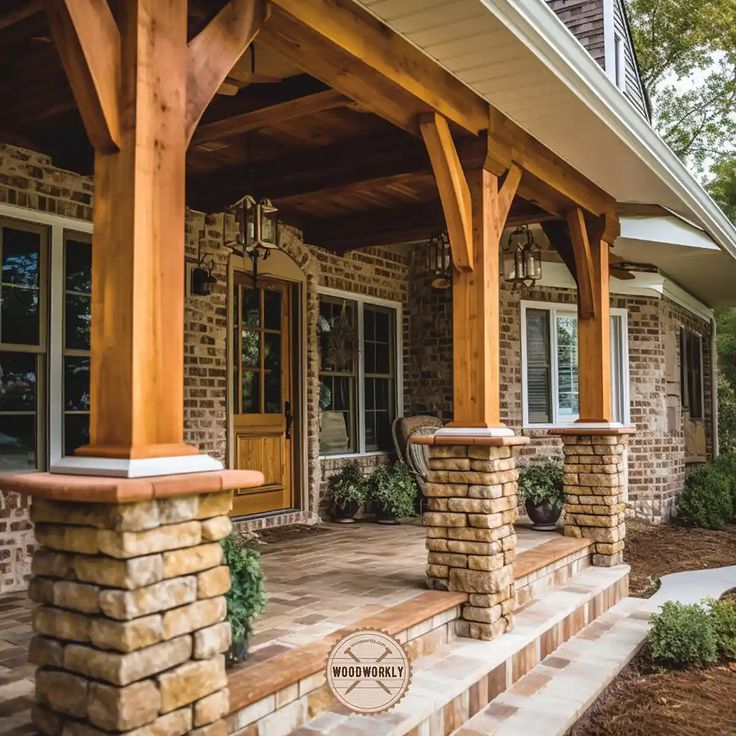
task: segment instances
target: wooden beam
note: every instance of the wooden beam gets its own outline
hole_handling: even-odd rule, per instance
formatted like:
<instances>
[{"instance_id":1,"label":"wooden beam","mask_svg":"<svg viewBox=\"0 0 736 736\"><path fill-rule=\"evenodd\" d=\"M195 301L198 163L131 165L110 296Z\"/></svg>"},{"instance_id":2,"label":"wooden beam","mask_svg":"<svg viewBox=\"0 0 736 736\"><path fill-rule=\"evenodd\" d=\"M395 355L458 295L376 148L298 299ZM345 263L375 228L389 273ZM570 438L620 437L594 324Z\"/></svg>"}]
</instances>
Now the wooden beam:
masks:
<instances>
[{"instance_id":1,"label":"wooden beam","mask_svg":"<svg viewBox=\"0 0 736 736\"><path fill-rule=\"evenodd\" d=\"M231 69L246 50L260 30L268 15L268 6L266 0L230 0L204 28L188 43L186 139L190 140L205 109Z\"/></svg>"},{"instance_id":2,"label":"wooden beam","mask_svg":"<svg viewBox=\"0 0 736 736\"><path fill-rule=\"evenodd\" d=\"M573 208L567 212L566 219L574 256L578 291L579 313L582 318L589 319L596 317L596 303L594 291L595 278L593 258L584 215L580 208Z\"/></svg>"},{"instance_id":3,"label":"wooden beam","mask_svg":"<svg viewBox=\"0 0 736 736\"><path fill-rule=\"evenodd\" d=\"M599 422L607 423L613 420L611 401L610 309L609 276L609 244L602 240L596 239L590 242L590 253L592 265L594 309L595 316L585 317L579 311L578 328L579 403L580 423Z\"/></svg>"},{"instance_id":4,"label":"wooden beam","mask_svg":"<svg viewBox=\"0 0 736 736\"><path fill-rule=\"evenodd\" d=\"M342 107L352 104L351 100L335 90L328 90L306 95L282 103L232 116L216 121L200 125L193 135L192 145L198 145L202 143L239 134L262 127L277 125L284 122L315 114L338 107Z\"/></svg>"},{"instance_id":5,"label":"wooden beam","mask_svg":"<svg viewBox=\"0 0 736 736\"><path fill-rule=\"evenodd\" d=\"M120 146L120 112L119 95L121 87L120 69L121 49L120 34L107 0L46 0L47 14L54 39L90 140L96 150L106 153L116 152Z\"/></svg>"},{"instance_id":6,"label":"wooden beam","mask_svg":"<svg viewBox=\"0 0 736 736\"><path fill-rule=\"evenodd\" d=\"M10 27L43 11L43 0L23 0L22 4L18 6L3 12L0 15L0 31Z\"/></svg>"},{"instance_id":7,"label":"wooden beam","mask_svg":"<svg viewBox=\"0 0 736 736\"><path fill-rule=\"evenodd\" d=\"M271 0L273 5L277 6L299 23L310 28L321 37L324 42L338 47L351 57L359 60L386 79L394 80L395 84L428 109L436 111L457 125L474 134L486 128L488 119L487 104L483 100L404 38L388 30L384 24L355 3L344 0Z\"/></svg>"},{"instance_id":8,"label":"wooden beam","mask_svg":"<svg viewBox=\"0 0 736 736\"><path fill-rule=\"evenodd\" d=\"M542 222L542 228L551 245L558 253L567 267L571 275L577 284L577 272L572 244L567 225L564 221L554 220Z\"/></svg>"},{"instance_id":9,"label":"wooden beam","mask_svg":"<svg viewBox=\"0 0 736 736\"><path fill-rule=\"evenodd\" d=\"M419 128L425 143L436 181L446 221L454 266L459 270L472 270L473 264L471 196L458 154L446 119L436 112L420 119Z\"/></svg>"}]
</instances>

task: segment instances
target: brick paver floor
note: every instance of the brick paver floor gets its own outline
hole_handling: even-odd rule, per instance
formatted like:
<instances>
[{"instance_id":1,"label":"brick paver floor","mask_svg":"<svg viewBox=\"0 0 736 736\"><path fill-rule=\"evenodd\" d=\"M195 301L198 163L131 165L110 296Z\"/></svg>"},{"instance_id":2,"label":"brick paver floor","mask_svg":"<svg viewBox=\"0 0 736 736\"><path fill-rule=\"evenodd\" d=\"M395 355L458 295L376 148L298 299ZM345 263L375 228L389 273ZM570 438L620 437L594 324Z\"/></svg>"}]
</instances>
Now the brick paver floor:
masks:
<instances>
[{"instance_id":1,"label":"brick paver floor","mask_svg":"<svg viewBox=\"0 0 736 736\"><path fill-rule=\"evenodd\" d=\"M261 549L269 601L266 609L257 622L251 642L252 661L262 661L288 649L302 645L387 607L406 601L424 591L424 568L426 564L425 536L422 527L410 525L386 526L368 523L350 525L324 524L319 531L305 533L267 544ZM27 649L31 634L31 603L23 592L0 595L0 733L4 736L23 736L36 733L29 721L29 709L33 693L33 666L27 662ZM553 533L532 532L522 528L518 530L518 552L524 552L557 536Z\"/></svg>"}]
</instances>

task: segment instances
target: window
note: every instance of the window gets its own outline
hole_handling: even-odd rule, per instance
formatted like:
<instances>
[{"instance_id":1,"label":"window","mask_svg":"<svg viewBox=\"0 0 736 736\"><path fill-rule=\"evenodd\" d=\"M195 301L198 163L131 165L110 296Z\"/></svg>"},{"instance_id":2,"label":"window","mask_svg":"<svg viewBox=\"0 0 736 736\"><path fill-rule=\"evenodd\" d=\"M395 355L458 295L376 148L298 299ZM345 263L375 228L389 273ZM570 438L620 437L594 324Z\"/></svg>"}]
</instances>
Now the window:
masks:
<instances>
[{"instance_id":1,"label":"window","mask_svg":"<svg viewBox=\"0 0 736 736\"><path fill-rule=\"evenodd\" d=\"M553 426L575 422L579 416L578 351L577 314L570 307L533 303L522 303L522 319L523 325L522 348L524 412L524 424ZM611 310L611 398L614 421L628 422L628 380L626 318L626 310Z\"/></svg>"},{"instance_id":2,"label":"window","mask_svg":"<svg viewBox=\"0 0 736 736\"><path fill-rule=\"evenodd\" d=\"M625 47L623 39L616 34L614 42L614 50L615 54L614 61L615 66L614 69L616 86L621 90L624 91L626 86L626 68Z\"/></svg>"},{"instance_id":3,"label":"window","mask_svg":"<svg viewBox=\"0 0 736 736\"><path fill-rule=\"evenodd\" d=\"M703 372L703 349L701 336L683 328L681 332L681 396L683 408L689 413L691 419L703 419L703 395L704 391Z\"/></svg>"},{"instance_id":4,"label":"window","mask_svg":"<svg viewBox=\"0 0 736 736\"><path fill-rule=\"evenodd\" d=\"M0 220L0 261L1 265L0 286L0 470L32 470L41 466L44 449L43 423L44 411L44 378L46 363L46 311L47 283L46 270L48 243L46 229L9 220Z\"/></svg>"},{"instance_id":5,"label":"window","mask_svg":"<svg viewBox=\"0 0 736 736\"><path fill-rule=\"evenodd\" d=\"M332 291L321 294L319 319L320 379L320 454L327 455L390 451L392 447L391 425L397 414L399 383L398 378L399 306Z\"/></svg>"},{"instance_id":6,"label":"window","mask_svg":"<svg viewBox=\"0 0 736 736\"><path fill-rule=\"evenodd\" d=\"M26 222L27 210L0 203L0 471L28 471L42 469L89 441L89 363L91 267L91 245L88 225L56 215L34 213L34 222Z\"/></svg>"}]
</instances>

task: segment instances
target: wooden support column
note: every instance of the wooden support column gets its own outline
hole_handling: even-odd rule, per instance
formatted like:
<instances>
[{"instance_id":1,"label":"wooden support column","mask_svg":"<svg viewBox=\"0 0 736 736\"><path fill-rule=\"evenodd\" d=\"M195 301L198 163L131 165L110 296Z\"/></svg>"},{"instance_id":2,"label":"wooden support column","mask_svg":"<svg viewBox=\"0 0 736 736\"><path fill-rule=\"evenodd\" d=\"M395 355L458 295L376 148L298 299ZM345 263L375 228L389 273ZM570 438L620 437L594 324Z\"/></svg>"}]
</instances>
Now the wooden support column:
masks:
<instances>
[{"instance_id":1,"label":"wooden support column","mask_svg":"<svg viewBox=\"0 0 736 736\"><path fill-rule=\"evenodd\" d=\"M588 225L579 207L567 212L567 221L574 254L578 287L578 347L580 423L608 423L613 420L611 399L610 309L609 274L609 243L602 239L604 227L603 221Z\"/></svg>"},{"instance_id":2,"label":"wooden support column","mask_svg":"<svg viewBox=\"0 0 736 736\"><path fill-rule=\"evenodd\" d=\"M95 192L92 285L91 377L91 444L76 451L78 455L133 459L194 454L199 450L183 443L183 362L185 159L188 141L204 108L237 59L243 54L267 14L264 0L231 0L199 35L187 45L187 1L129 0L120 4L116 24L106 0L46 0L52 31L95 152Z\"/></svg>"},{"instance_id":3,"label":"wooden support column","mask_svg":"<svg viewBox=\"0 0 736 736\"><path fill-rule=\"evenodd\" d=\"M472 218L472 270L454 269L453 292L454 419L450 426L466 428L504 428L500 416L500 241L513 197L521 179L521 170L513 164L500 187L498 178L484 164L468 167L465 173L470 194Z\"/></svg>"}]
</instances>

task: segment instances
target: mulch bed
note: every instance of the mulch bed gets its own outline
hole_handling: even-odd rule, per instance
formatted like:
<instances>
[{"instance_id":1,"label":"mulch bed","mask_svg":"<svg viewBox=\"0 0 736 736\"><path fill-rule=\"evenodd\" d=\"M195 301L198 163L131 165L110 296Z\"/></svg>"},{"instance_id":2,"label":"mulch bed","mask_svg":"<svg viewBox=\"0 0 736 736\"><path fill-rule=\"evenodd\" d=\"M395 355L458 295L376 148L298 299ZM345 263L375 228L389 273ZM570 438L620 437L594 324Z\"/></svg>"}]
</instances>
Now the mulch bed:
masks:
<instances>
[{"instance_id":1,"label":"mulch bed","mask_svg":"<svg viewBox=\"0 0 736 736\"><path fill-rule=\"evenodd\" d=\"M644 650L622 672L569 732L568 736L732 736L736 733L736 672L727 665L717 665L702 669L657 671L653 669ZM722 531L683 528L672 525L654 526L636 522L628 522L625 561L631 566L630 591L632 596L649 597L657 590L659 577L671 573L736 564L736 525ZM735 591L729 591L724 597L733 595Z\"/></svg>"},{"instance_id":2,"label":"mulch bed","mask_svg":"<svg viewBox=\"0 0 736 736\"><path fill-rule=\"evenodd\" d=\"M692 570L721 567L736 564L736 526L732 525L722 531L685 528L673 525L650 525L629 520L627 527L625 562L631 566L630 581L630 596L649 598L657 589L660 577L667 574Z\"/></svg>"}]
</instances>

